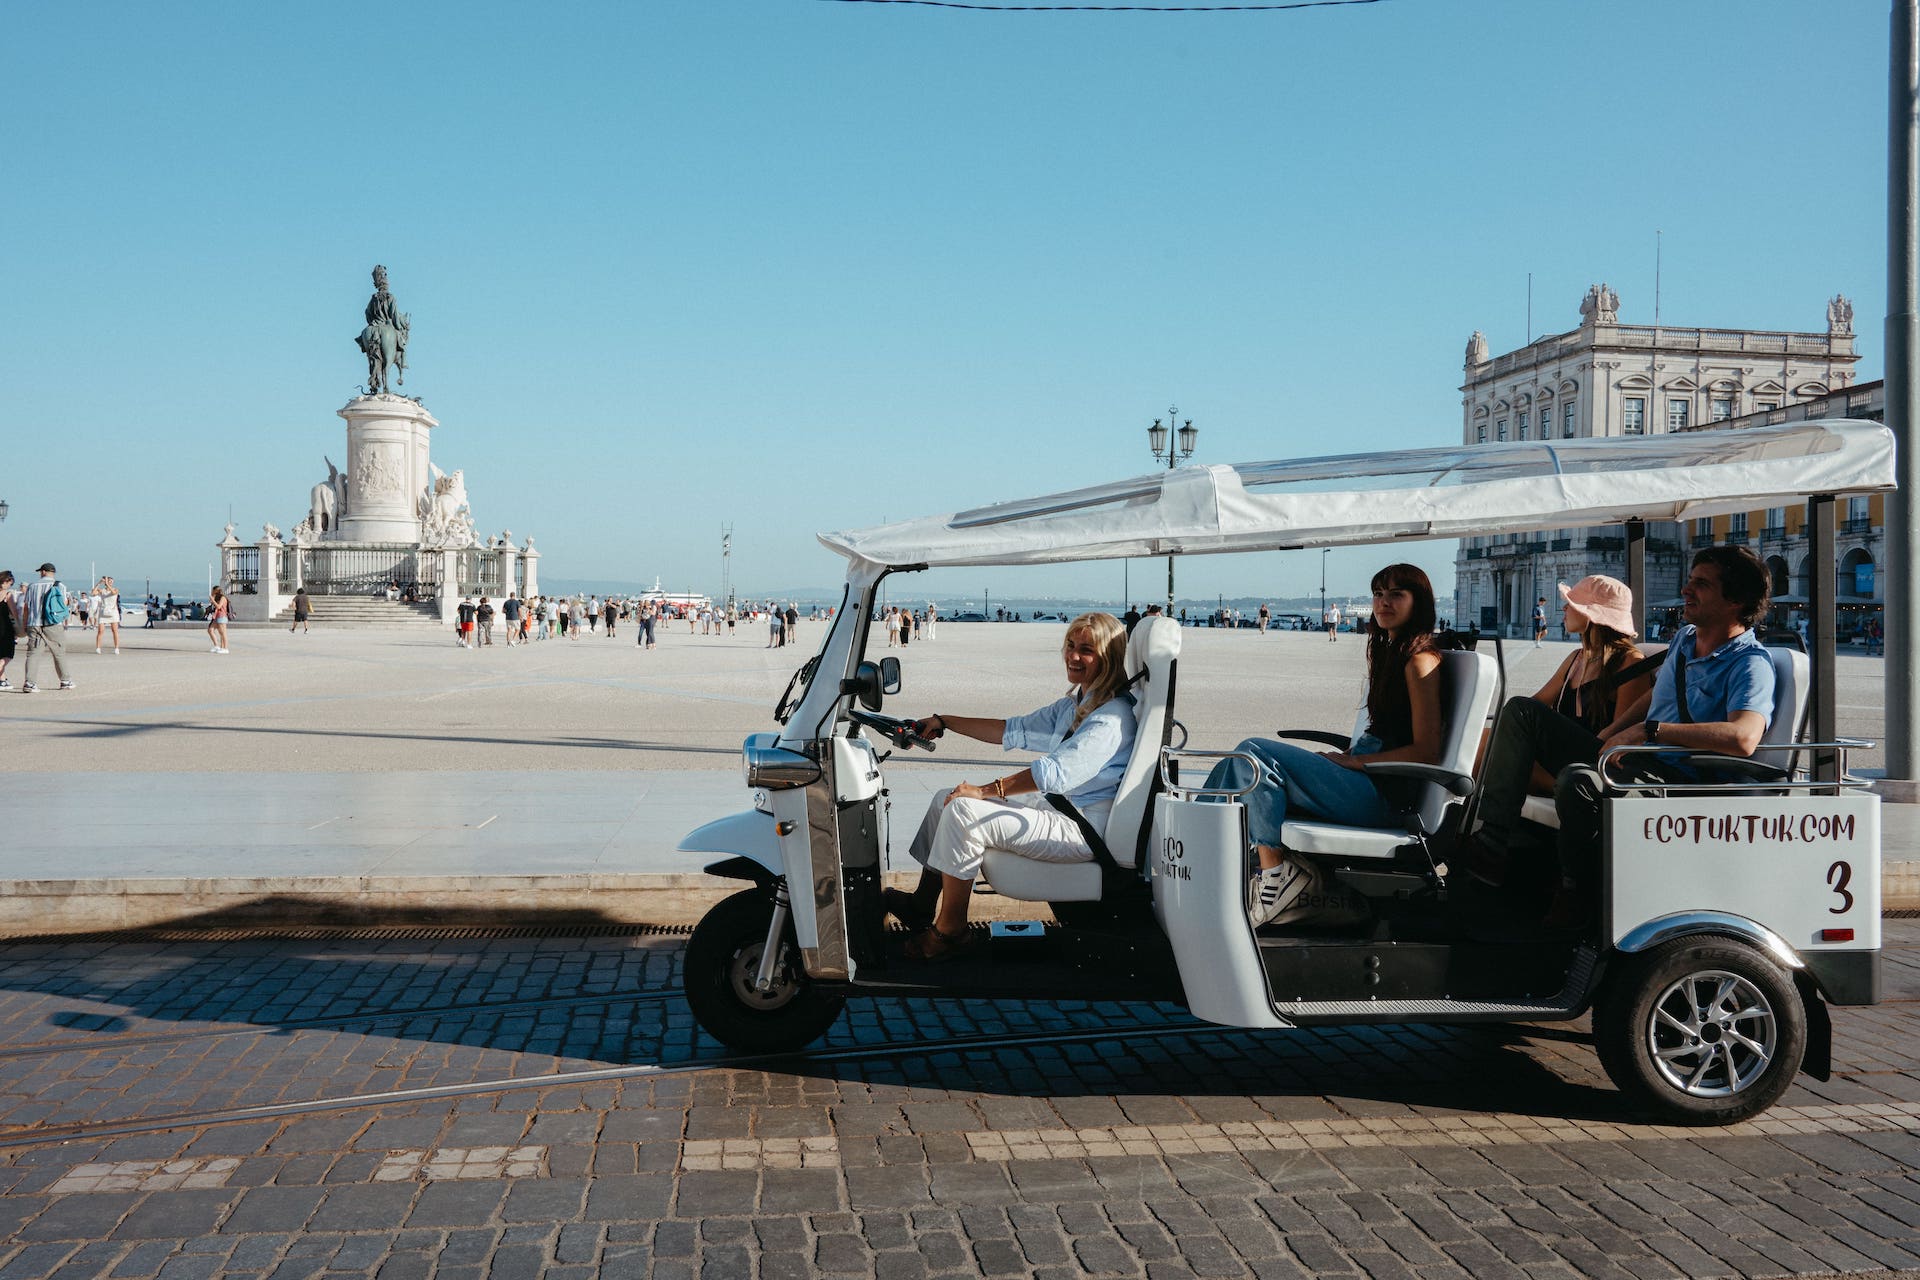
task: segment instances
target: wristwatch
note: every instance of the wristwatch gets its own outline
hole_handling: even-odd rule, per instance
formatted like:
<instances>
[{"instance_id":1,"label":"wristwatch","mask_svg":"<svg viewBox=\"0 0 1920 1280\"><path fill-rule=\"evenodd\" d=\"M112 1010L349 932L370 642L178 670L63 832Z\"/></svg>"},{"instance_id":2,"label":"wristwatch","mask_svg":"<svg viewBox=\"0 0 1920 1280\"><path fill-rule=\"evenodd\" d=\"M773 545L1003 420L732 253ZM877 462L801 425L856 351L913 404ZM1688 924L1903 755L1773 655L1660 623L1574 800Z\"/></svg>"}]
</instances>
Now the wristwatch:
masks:
<instances>
[{"instance_id":1,"label":"wristwatch","mask_svg":"<svg viewBox=\"0 0 1920 1280\"><path fill-rule=\"evenodd\" d=\"M1649 719L1644 722L1644 740L1647 745L1657 745L1657 735L1662 723L1656 719Z\"/></svg>"}]
</instances>

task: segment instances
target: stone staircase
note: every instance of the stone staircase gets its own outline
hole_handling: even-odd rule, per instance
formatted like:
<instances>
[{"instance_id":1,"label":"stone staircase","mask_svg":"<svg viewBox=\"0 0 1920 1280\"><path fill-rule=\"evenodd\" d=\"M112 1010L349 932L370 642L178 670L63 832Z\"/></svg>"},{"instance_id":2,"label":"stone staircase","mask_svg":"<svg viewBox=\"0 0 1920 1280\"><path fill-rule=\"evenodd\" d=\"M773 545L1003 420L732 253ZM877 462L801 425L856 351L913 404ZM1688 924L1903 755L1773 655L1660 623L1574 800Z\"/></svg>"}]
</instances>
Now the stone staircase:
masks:
<instances>
[{"instance_id":1,"label":"stone staircase","mask_svg":"<svg viewBox=\"0 0 1920 1280\"><path fill-rule=\"evenodd\" d=\"M314 596L312 600L311 626L335 628L359 628L440 626L437 602L411 604L367 596ZM292 626L293 606L289 600L274 616L272 621L283 626Z\"/></svg>"}]
</instances>

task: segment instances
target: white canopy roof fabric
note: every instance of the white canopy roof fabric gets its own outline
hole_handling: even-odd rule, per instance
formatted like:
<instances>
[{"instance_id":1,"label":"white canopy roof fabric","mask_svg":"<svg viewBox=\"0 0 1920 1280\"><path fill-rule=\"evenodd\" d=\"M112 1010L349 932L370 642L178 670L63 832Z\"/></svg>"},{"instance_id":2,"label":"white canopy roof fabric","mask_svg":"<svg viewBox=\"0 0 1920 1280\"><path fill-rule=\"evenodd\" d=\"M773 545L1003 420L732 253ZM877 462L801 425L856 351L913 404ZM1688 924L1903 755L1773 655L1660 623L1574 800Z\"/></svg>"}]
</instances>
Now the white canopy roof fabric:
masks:
<instances>
[{"instance_id":1,"label":"white canopy roof fabric","mask_svg":"<svg viewBox=\"0 0 1920 1280\"><path fill-rule=\"evenodd\" d=\"M1506 443L1226 465L1190 466L1048 496L821 536L822 543L852 561L890 567L1028 564L1154 555L1259 551L1539 531L1641 521L1672 521L1787 504L1810 494L1855 494L1895 487L1892 432L1876 423L1839 419L1743 429L1706 430L1645 437Z\"/></svg>"}]
</instances>

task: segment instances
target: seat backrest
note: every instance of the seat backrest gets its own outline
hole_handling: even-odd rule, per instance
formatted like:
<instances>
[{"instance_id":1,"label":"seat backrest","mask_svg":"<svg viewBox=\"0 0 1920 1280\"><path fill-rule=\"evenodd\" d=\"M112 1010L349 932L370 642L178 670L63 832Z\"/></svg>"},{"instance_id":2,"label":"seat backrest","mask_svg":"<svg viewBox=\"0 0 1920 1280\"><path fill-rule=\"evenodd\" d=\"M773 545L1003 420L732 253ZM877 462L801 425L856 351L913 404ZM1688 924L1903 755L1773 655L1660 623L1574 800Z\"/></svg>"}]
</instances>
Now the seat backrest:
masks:
<instances>
[{"instance_id":1,"label":"seat backrest","mask_svg":"<svg viewBox=\"0 0 1920 1280\"><path fill-rule=\"evenodd\" d=\"M1498 688L1497 665L1492 656L1464 650L1440 651L1442 747L1437 766L1472 776L1482 734ZM1423 784L1419 809L1424 830L1439 831L1448 807L1462 801L1437 784ZM1356 739L1370 727L1363 696L1353 735Z\"/></svg>"},{"instance_id":2,"label":"seat backrest","mask_svg":"<svg viewBox=\"0 0 1920 1280\"><path fill-rule=\"evenodd\" d=\"M1766 651L1772 663L1775 681L1775 698L1772 719L1761 741L1768 744L1782 744L1792 742L1800 736L1810 708L1811 699L1810 662L1806 654L1786 647L1769 647ZM1769 753L1769 758L1778 760L1774 753Z\"/></svg>"},{"instance_id":3,"label":"seat backrest","mask_svg":"<svg viewBox=\"0 0 1920 1280\"><path fill-rule=\"evenodd\" d=\"M1147 817L1156 783L1161 749L1166 742L1173 710L1181 630L1176 620L1156 614L1142 617L1130 633L1125 667L1130 678L1147 673L1130 687L1135 700L1136 736L1132 753L1111 808L1103 837L1116 863L1129 868L1138 864L1140 847L1149 828Z\"/></svg>"}]
</instances>

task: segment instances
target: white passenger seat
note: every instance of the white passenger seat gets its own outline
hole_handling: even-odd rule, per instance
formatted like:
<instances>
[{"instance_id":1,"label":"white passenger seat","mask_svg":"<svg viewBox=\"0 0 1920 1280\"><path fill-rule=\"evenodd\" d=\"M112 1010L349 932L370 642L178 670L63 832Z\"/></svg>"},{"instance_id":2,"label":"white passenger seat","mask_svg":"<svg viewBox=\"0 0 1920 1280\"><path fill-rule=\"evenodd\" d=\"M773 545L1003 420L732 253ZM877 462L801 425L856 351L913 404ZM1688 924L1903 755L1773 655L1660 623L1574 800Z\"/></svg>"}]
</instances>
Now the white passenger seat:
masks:
<instances>
[{"instance_id":1,"label":"white passenger seat","mask_svg":"<svg viewBox=\"0 0 1920 1280\"><path fill-rule=\"evenodd\" d=\"M1470 778L1481 735L1498 686L1497 667L1491 656L1468 651L1442 652L1441 683L1443 742L1438 767ZM1348 826L1312 819L1289 819L1282 824L1281 843L1288 851L1334 858L1390 859L1415 841L1404 826L1381 828ZM1421 829L1430 835L1441 830L1449 818L1449 811L1463 804L1465 799L1437 783L1423 782L1418 812ZM1355 730L1356 737L1367 728L1364 706Z\"/></svg>"},{"instance_id":2,"label":"white passenger seat","mask_svg":"<svg viewBox=\"0 0 1920 1280\"><path fill-rule=\"evenodd\" d=\"M1125 868L1137 867L1150 822L1151 800L1157 788L1159 758L1171 724L1181 633L1179 624L1168 616L1148 615L1137 622L1128 642L1126 663L1129 678L1146 673L1129 688L1135 699L1136 735L1132 755L1123 776L1103 834L1115 862ZM1102 878L1098 862L1058 863L1043 862L1003 850L987 850L983 874L999 895L1027 901L1096 901L1101 898Z\"/></svg>"}]
</instances>

